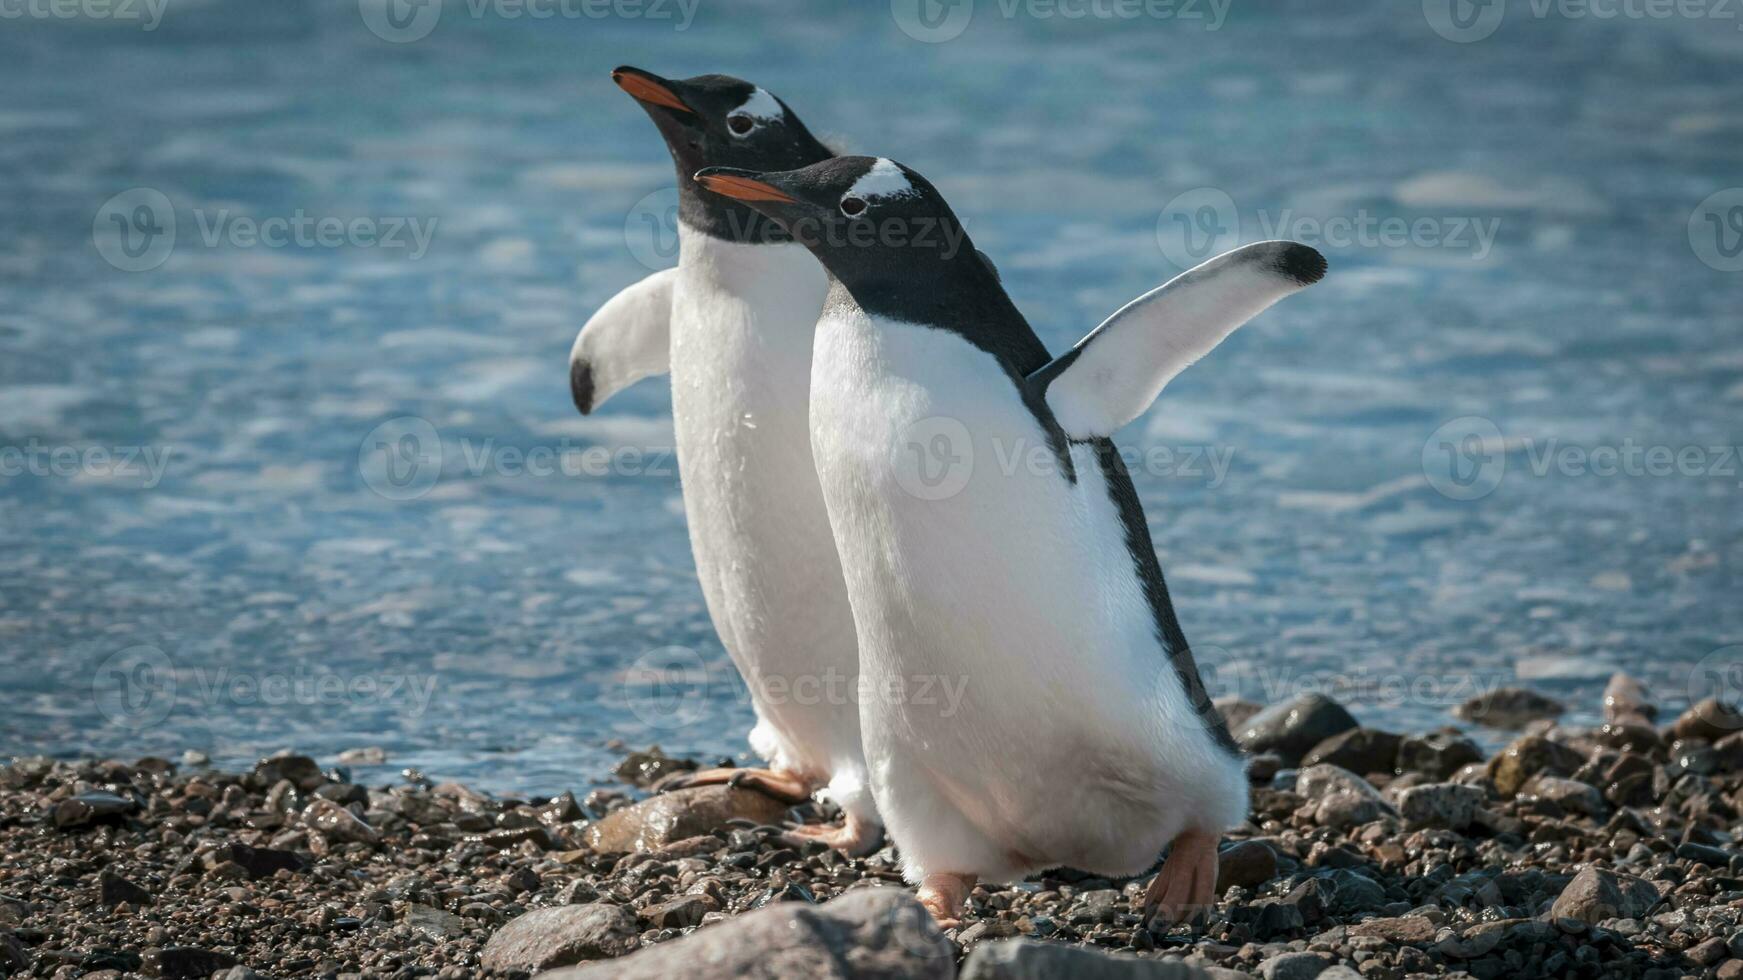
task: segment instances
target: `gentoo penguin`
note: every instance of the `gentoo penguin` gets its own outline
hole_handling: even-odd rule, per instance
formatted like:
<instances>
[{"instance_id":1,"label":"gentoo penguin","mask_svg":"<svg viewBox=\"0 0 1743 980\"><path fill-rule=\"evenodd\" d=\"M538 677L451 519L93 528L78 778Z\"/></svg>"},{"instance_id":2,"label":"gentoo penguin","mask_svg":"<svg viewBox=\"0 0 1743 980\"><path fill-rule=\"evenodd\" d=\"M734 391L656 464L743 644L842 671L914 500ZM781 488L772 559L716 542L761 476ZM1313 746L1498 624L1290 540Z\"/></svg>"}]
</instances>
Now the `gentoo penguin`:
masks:
<instances>
[{"instance_id":1,"label":"gentoo penguin","mask_svg":"<svg viewBox=\"0 0 1743 980\"><path fill-rule=\"evenodd\" d=\"M1110 435L1146 410L1171 378L1273 302L1322 278L1325 259L1303 244L1268 242L1243 247L1201 265L1119 310L1068 353L1052 359L930 182L891 160L843 156L788 173L706 169L697 180L778 220L817 255L832 280L815 336L810 420L813 450L857 623L862 681L862 724L874 793L908 877L941 924L953 925L975 880L1010 881L1058 865L1119 877L1141 874L1168 845L1167 861L1147 889L1145 911L1178 917L1213 901L1219 835L1244 821L1249 803L1244 761L1208 699L1165 587L1142 507ZM937 694L954 681L958 697Z\"/></svg>"},{"instance_id":2,"label":"gentoo penguin","mask_svg":"<svg viewBox=\"0 0 1743 980\"><path fill-rule=\"evenodd\" d=\"M749 742L770 768L708 770L679 781L680 785L741 781L797 803L818 791L841 807L846 819L841 828L799 828L793 832L856 853L877 846L883 834L866 780L855 690L858 663L854 625L810 450L807 416L812 338L827 280L812 257L766 217L739 202L708 192L691 178L708 163L788 170L833 157L785 103L758 86L720 74L672 81L632 67L612 72L617 84L641 103L664 138L679 174L679 263L618 293L583 327L571 351L572 397L584 415L638 379L670 370L677 459L693 552L706 604L723 645L744 677L758 719Z\"/></svg>"}]
</instances>

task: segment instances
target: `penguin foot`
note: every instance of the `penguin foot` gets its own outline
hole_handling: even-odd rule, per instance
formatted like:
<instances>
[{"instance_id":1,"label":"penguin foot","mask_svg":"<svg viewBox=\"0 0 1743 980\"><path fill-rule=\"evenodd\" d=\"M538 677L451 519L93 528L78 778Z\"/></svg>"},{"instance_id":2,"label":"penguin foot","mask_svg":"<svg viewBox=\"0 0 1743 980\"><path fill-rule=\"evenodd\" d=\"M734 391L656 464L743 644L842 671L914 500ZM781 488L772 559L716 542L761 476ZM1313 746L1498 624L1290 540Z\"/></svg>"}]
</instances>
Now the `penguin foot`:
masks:
<instances>
[{"instance_id":1,"label":"penguin foot","mask_svg":"<svg viewBox=\"0 0 1743 980\"><path fill-rule=\"evenodd\" d=\"M721 767L671 775L660 780L653 788L655 792L663 793L678 789L712 785L724 785L754 789L789 805L797 805L810 799L812 792L811 784L794 773L764 769Z\"/></svg>"},{"instance_id":2,"label":"penguin foot","mask_svg":"<svg viewBox=\"0 0 1743 980\"><path fill-rule=\"evenodd\" d=\"M861 857L876 851L885 842L882 828L877 824L849 815L842 826L824 825L791 825L781 839L790 846L801 847L807 842L818 841L851 857Z\"/></svg>"},{"instance_id":3,"label":"penguin foot","mask_svg":"<svg viewBox=\"0 0 1743 980\"><path fill-rule=\"evenodd\" d=\"M961 926L961 915L968 895L977 879L972 875L942 873L926 875L922 881L917 894L918 901L932 916L941 929L952 929Z\"/></svg>"},{"instance_id":4,"label":"penguin foot","mask_svg":"<svg viewBox=\"0 0 1743 980\"><path fill-rule=\"evenodd\" d=\"M1147 888L1144 900L1144 923L1146 927L1159 912L1165 921L1171 924L1192 921L1213 905L1218 872L1217 836L1189 830L1175 837L1163 867Z\"/></svg>"}]
</instances>

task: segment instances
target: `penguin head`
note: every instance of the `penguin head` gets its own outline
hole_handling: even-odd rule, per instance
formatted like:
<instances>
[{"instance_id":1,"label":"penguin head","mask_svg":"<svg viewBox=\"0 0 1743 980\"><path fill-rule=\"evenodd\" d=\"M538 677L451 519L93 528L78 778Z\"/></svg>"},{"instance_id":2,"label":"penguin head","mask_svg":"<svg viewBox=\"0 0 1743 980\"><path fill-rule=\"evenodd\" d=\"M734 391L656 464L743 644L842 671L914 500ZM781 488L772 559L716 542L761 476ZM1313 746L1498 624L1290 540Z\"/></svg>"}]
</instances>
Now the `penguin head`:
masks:
<instances>
[{"instance_id":1,"label":"penguin head","mask_svg":"<svg viewBox=\"0 0 1743 980\"><path fill-rule=\"evenodd\" d=\"M732 228L729 219L736 210L743 224L767 227L750 212L725 199L701 192L691 181L696 172L711 165L761 171L785 171L833 157L833 152L816 139L787 104L758 86L731 76L711 74L678 81L625 65L612 71L613 81L641 104L660 132L677 166L680 186L685 194L698 196L685 210L686 221L712 233L733 232L725 236L738 240L756 240L755 228Z\"/></svg>"},{"instance_id":2,"label":"penguin head","mask_svg":"<svg viewBox=\"0 0 1743 980\"><path fill-rule=\"evenodd\" d=\"M989 264L974 248L953 211L934 186L921 175L890 159L862 157L836 157L796 170L768 172L712 167L698 172L696 181L714 193L740 201L774 220L795 240L809 248L835 278L851 288L862 283L931 280L967 273L996 277Z\"/></svg>"}]
</instances>

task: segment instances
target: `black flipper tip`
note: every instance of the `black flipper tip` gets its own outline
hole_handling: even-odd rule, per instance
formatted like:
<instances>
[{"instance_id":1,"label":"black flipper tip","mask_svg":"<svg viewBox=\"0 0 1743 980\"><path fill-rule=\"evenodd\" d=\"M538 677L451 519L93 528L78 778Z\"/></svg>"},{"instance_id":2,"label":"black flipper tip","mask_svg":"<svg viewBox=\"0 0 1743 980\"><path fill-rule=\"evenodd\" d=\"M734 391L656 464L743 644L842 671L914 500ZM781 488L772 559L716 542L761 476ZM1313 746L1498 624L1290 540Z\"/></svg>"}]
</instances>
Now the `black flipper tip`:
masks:
<instances>
[{"instance_id":1,"label":"black flipper tip","mask_svg":"<svg viewBox=\"0 0 1743 980\"><path fill-rule=\"evenodd\" d=\"M1321 281L1329 267L1326 258L1316 249L1297 243L1288 243L1274 261L1278 272L1304 287Z\"/></svg>"},{"instance_id":2,"label":"black flipper tip","mask_svg":"<svg viewBox=\"0 0 1743 980\"><path fill-rule=\"evenodd\" d=\"M570 363L570 390L575 405L582 415L589 415L594 405L594 384L590 364L585 360L577 359Z\"/></svg>"}]
</instances>

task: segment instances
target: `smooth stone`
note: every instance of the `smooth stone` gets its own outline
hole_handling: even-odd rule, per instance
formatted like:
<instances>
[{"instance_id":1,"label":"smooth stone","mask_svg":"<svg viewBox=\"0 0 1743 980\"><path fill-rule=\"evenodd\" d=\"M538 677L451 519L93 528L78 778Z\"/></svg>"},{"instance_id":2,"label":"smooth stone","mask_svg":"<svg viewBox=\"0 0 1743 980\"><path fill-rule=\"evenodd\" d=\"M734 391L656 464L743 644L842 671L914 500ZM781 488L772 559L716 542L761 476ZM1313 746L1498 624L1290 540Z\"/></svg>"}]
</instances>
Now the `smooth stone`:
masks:
<instances>
[{"instance_id":1,"label":"smooth stone","mask_svg":"<svg viewBox=\"0 0 1743 980\"><path fill-rule=\"evenodd\" d=\"M1103 952L1092 948L1042 942L1025 938L983 942L973 948L964 964L958 980L1054 980L1059 977L1080 980L1208 980L1211 974L1178 960L1143 959Z\"/></svg>"},{"instance_id":2,"label":"smooth stone","mask_svg":"<svg viewBox=\"0 0 1743 980\"><path fill-rule=\"evenodd\" d=\"M1226 728L1232 735L1240 730L1247 721L1264 710L1264 705L1233 695L1213 699L1213 705L1224 720Z\"/></svg>"},{"instance_id":3,"label":"smooth stone","mask_svg":"<svg viewBox=\"0 0 1743 980\"><path fill-rule=\"evenodd\" d=\"M141 886L115 872L105 869L99 877L100 904L109 908L125 903L135 908L152 902L152 894Z\"/></svg>"},{"instance_id":4,"label":"smooth stone","mask_svg":"<svg viewBox=\"0 0 1743 980\"><path fill-rule=\"evenodd\" d=\"M748 788L715 785L676 790L653 797L615 811L586 827L582 836L588 846L598 852L621 853L654 851L682 840L712 833L727 827L729 821L740 819L759 824L779 824L789 806L762 793Z\"/></svg>"},{"instance_id":5,"label":"smooth stone","mask_svg":"<svg viewBox=\"0 0 1743 980\"><path fill-rule=\"evenodd\" d=\"M1273 956L1261 962L1259 966L1259 975L1265 980L1315 980L1329 968L1329 962L1318 954L1305 952L1289 952Z\"/></svg>"},{"instance_id":6,"label":"smooth stone","mask_svg":"<svg viewBox=\"0 0 1743 980\"><path fill-rule=\"evenodd\" d=\"M625 908L607 903L550 907L532 910L510 921L490 937L481 954L480 965L486 970L528 972L550 970L591 960L612 959L629 953L639 945L640 926L635 915Z\"/></svg>"},{"instance_id":7,"label":"smooth stone","mask_svg":"<svg viewBox=\"0 0 1743 980\"><path fill-rule=\"evenodd\" d=\"M1610 679L1603 694L1603 714L1606 724L1651 724L1657 713L1657 708L1650 702L1644 684L1626 673L1616 672Z\"/></svg>"},{"instance_id":8,"label":"smooth stone","mask_svg":"<svg viewBox=\"0 0 1743 980\"><path fill-rule=\"evenodd\" d=\"M1589 924L1616 918L1642 918L1661 900L1658 891L1651 883L1643 879L1595 868L1587 868L1575 876L1564 888L1551 907L1547 917L1553 922L1568 920Z\"/></svg>"},{"instance_id":9,"label":"smooth stone","mask_svg":"<svg viewBox=\"0 0 1743 980\"><path fill-rule=\"evenodd\" d=\"M1575 750L1541 735L1526 735L1517 739L1490 760L1486 768L1489 778L1502 798L1512 798L1535 776L1542 774L1565 777L1570 776L1584 764L1585 758Z\"/></svg>"},{"instance_id":10,"label":"smooth stone","mask_svg":"<svg viewBox=\"0 0 1743 980\"><path fill-rule=\"evenodd\" d=\"M1733 707L1713 698L1708 698L1691 707L1674 721L1669 731L1674 739L1703 739L1709 742L1715 742L1743 730L1743 716Z\"/></svg>"},{"instance_id":11,"label":"smooth stone","mask_svg":"<svg viewBox=\"0 0 1743 980\"><path fill-rule=\"evenodd\" d=\"M1377 937L1396 944L1414 945L1432 943L1439 929L1434 922L1424 916L1413 915L1400 917L1374 919L1350 927L1350 934L1354 936Z\"/></svg>"},{"instance_id":12,"label":"smooth stone","mask_svg":"<svg viewBox=\"0 0 1743 980\"><path fill-rule=\"evenodd\" d=\"M1217 890L1220 895L1232 887L1254 888L1269 881L1276 876L1278 868L1276 853L1271 847L1258 841L1247 840L1235 843L1219 852Z\"/></svg>"},{"instance_id":13,"label":"smooth stone","mask_svg":"<svg viewBox=\"0 0 1743 980\"><path fill-rule=\"evenodd\" d=\"M380 839L378 832L346 808L326 799L316 798L303 810L302 819L305 825L338 841L354 843L377 844Z\"/></svg>"},{"instance_id":14,"label":"smooth stone","mask_svg":"<svg viewBox=\"0 0 1743 980\"><path fill-rule=\"evenodd\" d=\"M955 946L940 932L930 916L905 888L875 886L854 889L826 904L782 903L709 925L681 939L652 946L624 958L545 974L543 980L713 980L783 980L790 977L846 978L863 977L893 980L948 980L955 975Z\"/></svg>"},{"instance_id":15,"label":"smooth stone","mask_svg":"<svg viewBox=\"0 0 1743 980\"><path fill-rule=\"evenodd\" d=\"M1307 800L1319 800L1334 793L1345 792L1378 801L1381 797L1377 790L1359 774L1332 764L1322 763L1301 768L1296 777L1295 792Z\"/></svg>"},{"instance_id":16,"label":"smooth stone","mask_svg":"<svg viewBox=\"0 0 1743 980\"><path fill-rule=\"evenodd\" d=\"M1473 822L1485 798L1484 792L1476 787L1450 783L1432 783L1408 788L1398 796L1398 811L1409 826L1416 828L1424 827L1463 830Z\"/></svg>"},{"instance_id":17,"label":"smooth stone","mask_svg":"<svg viewBox=\"0 0 1743 980\"><path fill-rule=\"evenodd\" d=\"M1462 720L1492 728L1517 730L1534 721L1555 719L1565 712L1565 705L1552 698L1520 687L1504 687L1472 698L1453 709L1453 714Z\"/></svg>"},{"instance_id":18,"label":"smooth stone","mask_svg":"<svg viewBox=\"0 0 1743 980\"><path fill-rule=\"evenodd\" d=\"M1526 787L1523 794L1549 800L1568 812L1595 817L1602 816L1609 810L1598 788L1573 779L1547 775L1538 775Z\"/></svg>"},{"instance_id":19,"label":"smooth stone","mask_svg":"<svg viewBox=\"0 0 1743 980\"><path fill-rule=\"evenodd\" d=\"M444 939L464 934L470 927L468 922L464 918L434 907L414 903L408 905L400 919L408 927L436 939Z\"/></svg>"},{"instance_id":20,"label":"smooth stone","mask_svg":"<svg viewBox=\"0 0 1743 980\"><path fill-rule=\"evenodd\" d=\"M1446 780L1466 764L1483 762L1482 752L1474 741L1457 733L1442 731L1404 738L1400 743L1396 767L1399 773L1419 772L1434 780Z\"/></svg>"},{"instance_id":21,"label":"smooth stone","mask_svg":"<svg viewBox=\"0 0 1743 980\"><path fill-rule=\"evenodd\" d=\"M1373 773L1391 774L1394 770L1399 746L1403 739L1401 735L1370 728L1356 728L1327 738L1312 749L1301 761L1304 767L1320 764L1332 764L1363 776Z\"/></svg>"},{"instance_id":22,"label":"smooth stone","mask_svg":"<svg viewBox=\"0 0 1743 980\"><path fill-rule=\"evenodd\" d=\"M1328 738L1359 726L1356 721L1338 702L1319 694L1303 694L1290 701L1271 706L1242 725L1236 737L1237 742L1250 753L1276 752L1289 765L1297 765L1306 754Z\"/></svg>"}]
</instances>

